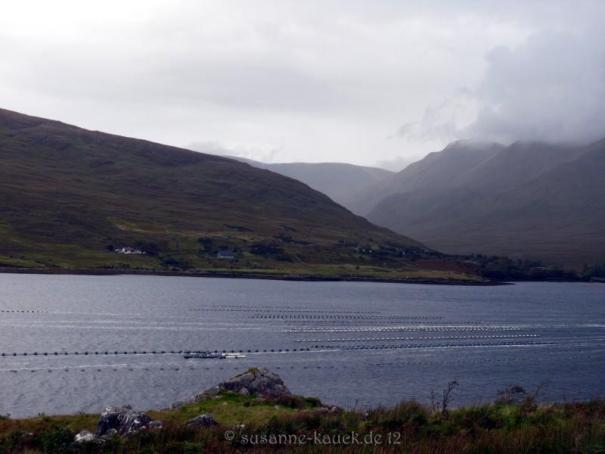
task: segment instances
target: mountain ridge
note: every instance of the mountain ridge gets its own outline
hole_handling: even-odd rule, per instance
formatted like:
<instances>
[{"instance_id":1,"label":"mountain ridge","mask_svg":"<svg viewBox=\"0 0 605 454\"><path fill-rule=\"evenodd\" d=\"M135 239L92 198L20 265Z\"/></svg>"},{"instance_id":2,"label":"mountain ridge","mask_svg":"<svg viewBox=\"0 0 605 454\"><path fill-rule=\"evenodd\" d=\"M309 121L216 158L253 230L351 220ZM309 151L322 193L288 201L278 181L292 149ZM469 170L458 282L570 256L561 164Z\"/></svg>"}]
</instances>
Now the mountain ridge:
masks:
<instances>
[{"instance_id":1,"label":"mountain ridge","mask_svg":"<svg viewBox=\"0 0 605 454\"><path fill-rule=\"evenodd\" d=\"M252 270L256 273L324 274L331 277L339 275L391 275L395 278L418 277L423 271L415 260L424 256L432 258L440 256L418 242L374 225L335 203L327 196L296 180L229 159L140 140L88 130L0 109L0 266L23 268L92 269L209 270L234 273L240 270ZM457 274L437 271L428 274L446 276Z\"/></svg>"},{"instance_id":2,"label":"mountain ridge","mask_svg":"<svg viewBox=\"0 0 605 454\"><path fill-rule=\"evenodd\" d=\"M451 253L465 254L479 253L545 260L556 264L579 267L605 260L605 232L598 226L605 222L605 208L602 203L605 187L599 186L600 174L605 172L605 140L585 146L518 142L511 145L485 149L485 153L476 155L472 166L465 163L461 172L449 165L448 172L440 173L433 168L434 174L418 184L408 177L416 169L409 167L392 178L405 180L403 192L389 194L378 201L368 214L368 219L397 231L404 230L432 247ZM431 168L430 161L455 159L456 155L447 148L427 158L418 166ZM586 201L590 201L591 209L586 208ZM583 162L593 155L591 163Z\"/></svg>"}]
</instances>

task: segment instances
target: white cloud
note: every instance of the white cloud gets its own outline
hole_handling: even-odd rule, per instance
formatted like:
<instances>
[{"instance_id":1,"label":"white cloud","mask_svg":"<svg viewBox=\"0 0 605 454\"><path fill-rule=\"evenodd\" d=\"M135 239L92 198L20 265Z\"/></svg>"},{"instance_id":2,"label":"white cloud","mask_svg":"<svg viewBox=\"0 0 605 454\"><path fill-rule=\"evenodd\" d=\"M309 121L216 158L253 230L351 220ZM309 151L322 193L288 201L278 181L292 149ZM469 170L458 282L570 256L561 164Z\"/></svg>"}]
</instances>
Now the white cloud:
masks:
<instances>
[{"instance_id":1,"label":"white cloud","mask_svg":"<svg viewBox=\"0 0 605 454\"><path fill-rule=\"evenodd\" d=\"M188 149L214 155L230 157L235 157L259 161L265 163L270 163L274 161L275 156L279 153L279 149L251 149L244 146L236 145L230 147L217 142L193 142L187 146Z\"/></svg>"},{"instance_id":2,"label":"white cloud","mask_svg":"<svg viewBox=\"0 0 605 454\"><path fill-rule=\"evenodd\" d=\"M600 27L596 29L572 32L544 31L531 36L524 45L516 49L498 48L489 53L486 74L476 93L480 106L476 121L464 132L469 135L509 142L517 140L572 141L588 142L605 137L605 54L605 31Z\"/></svg>"},{"instance_id":3,"label":"white cloud","mask_svg":"<svg viewBox=\"0 0 605 454\"><path fill-rule=\"evenodd\" d=\"M512 114L495 115L506 77L521 77L516 59L523 59L524 45L549 30L574 34L602 16L604 2L592 1L477 2L472 0L395 2L390 0L258 1L133 0L127 1L23 0L5 4L0 19L0 106L32 114L55 118L87 127L184 146L196 142L223 144L261 158L272 152L271 159L282 161L347 161L367 164L420 155L443 145L452 136L462 134L495 135L497 131L514 132L513 126L503 128ZM572 60L579 68L571 79L581 72L600 47L598 43L585 41L584 57ZM518 93L518 100L540 88L540 79L549 75L538 71ZM576 107L586 106L595 85L586 74ZM402 124L410 125L406 140L389 139ZM470 113L480 112L479 120L468 130ZM501 112L513 112L516 104L512 98ZM580 124L596 111L596 107L580 115ZM544 111L533 113L538 124Z\"/></svg>"}]
</instances>

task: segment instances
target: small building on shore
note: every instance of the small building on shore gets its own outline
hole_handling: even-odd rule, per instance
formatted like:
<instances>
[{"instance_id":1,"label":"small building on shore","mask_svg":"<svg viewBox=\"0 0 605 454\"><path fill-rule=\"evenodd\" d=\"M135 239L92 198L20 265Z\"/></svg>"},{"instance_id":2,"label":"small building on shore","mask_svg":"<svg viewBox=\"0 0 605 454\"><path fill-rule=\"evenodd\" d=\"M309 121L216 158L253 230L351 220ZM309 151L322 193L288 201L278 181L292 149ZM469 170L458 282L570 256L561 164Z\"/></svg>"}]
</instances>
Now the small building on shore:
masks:
<instances>
[{"instance_id":1,"label":"small building on shore","mask_svg":"<svg viewBox=\"0 0 605 454\"><path fill-rule=\"evenodd\" d=\"M122 247L120 248L116 248L115 247L114 252L118 254L129 255L145 255L145 252L139 249L134 248L130 247Z\"/></svg>"},{"instance_id":2,"label":"small building on shore","mask_svg":"<svg viewBox=\"0 0 605 454\"><path fill-rule=\"evenodd\" d=\"M217 252L216 257L217 259L228 260L232 260L236 257L234 251L230 250L221 250Z\"/></svg>"}]
</instances>

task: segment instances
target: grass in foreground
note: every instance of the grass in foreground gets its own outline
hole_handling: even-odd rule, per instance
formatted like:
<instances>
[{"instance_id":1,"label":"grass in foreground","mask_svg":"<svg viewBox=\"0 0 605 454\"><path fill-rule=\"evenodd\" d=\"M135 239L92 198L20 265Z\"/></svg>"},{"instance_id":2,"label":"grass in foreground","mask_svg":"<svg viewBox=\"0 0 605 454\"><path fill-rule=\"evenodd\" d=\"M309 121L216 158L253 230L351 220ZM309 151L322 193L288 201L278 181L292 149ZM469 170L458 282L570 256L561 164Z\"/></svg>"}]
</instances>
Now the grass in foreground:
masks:
<instances>
[{"instance_id":1,"label":"grass in foreground","mask_svg":"<svg viewBox=\"0 0 605 454\"><path fill-rule=\"evenodd\" d=\"M419 453L485 452L502 453L536 452L561 453L597 453L605 451L605 401L548 405L537 405L530 396L518 402L503 399L492 404L448 410L430 408L414 402L403 402L391 408L379 408L366 412L323 408L318 400L293 397L271 400L226 393L216 398L170 410L149 412L150 416L164 422L163 430L140 433L127 438L114 438L102 445L95 444L73 445L74 434L83 429L94 431L98 415L46 416L20 420L0 419L0 453L81 452L99 452L124 453L137 452L162 453L227 452L265 452L269 450L305 452L360 452L393 451ZM212 428L190 429L185 426L186 421L202 413L211 413L220 425Z\"/></svg>"}]
</instances>

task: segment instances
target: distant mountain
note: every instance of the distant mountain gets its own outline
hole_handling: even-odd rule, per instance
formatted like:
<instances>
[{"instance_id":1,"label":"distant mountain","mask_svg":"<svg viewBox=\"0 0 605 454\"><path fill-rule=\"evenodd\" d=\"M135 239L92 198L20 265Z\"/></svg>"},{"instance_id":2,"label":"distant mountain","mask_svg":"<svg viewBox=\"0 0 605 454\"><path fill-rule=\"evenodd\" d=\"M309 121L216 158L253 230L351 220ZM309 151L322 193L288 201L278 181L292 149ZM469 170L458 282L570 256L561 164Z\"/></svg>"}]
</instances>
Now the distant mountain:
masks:
<instances>
[{"instance_id":1,"label":"distant mountain","mask_svg":"<svg viewBox=\"0 0 605 454\"><path fill-rule=\"evenodd\" d=\"M325 194L338 203L348 208L360 193L364 193L373 186L392 176L394 172L380 168L360 166L343 163L266 163L235 157L233 158L246 162L255 167L266 169L298 180L306 184L312 188Z\"/></svg>"},{"instance_id":2,"label":"distant mountain","mask_svg":"<svg viewBox=\"0 0 605 454\"><path fill-rule=\"evenodd\" d=\"M398 231L404 231L430 246L449 253L479 253L504 255L523 258L535 258L558 264L580 267L585 263L605 262L605 140L588 146L556 145L541 143L516 143L507 147L493 144L454 143L438 153L433 153L394 176L378 190L365 195L370 207L368 217L371 221Z\"/></svg>"},{"instance_id":3,"label":"distant mountain","mask_svg":"<svg viewBox=\"0 0 605 454\"><path fill-rule=\"evenodd\" d=\"M380 275L379 269L393 274L394 279L419 275L419 259L438 257L418 242L376 226L338 205L325 195L296 180L229 159L139 140L86 130L58 122L0 110L0 267L99 268L255 270L259 273L279 271L305 273L313 269L330 277L338 273ZM456 273L441 273L447 278Z\"/></svg>"},{"instance_id":4,"label":"distant mountain","mask_svg":"<svg viewBox=\"0 0 605 454\"><path fill-rule=\"evenodd\" d=\"M421 160L409 165L401 171L386 178L363 191L355 193L348 202L347 208L360 215L367 216L379 202L390 195L417 190L435 190L446 187L451 184L451 178L455 177L478 164L487 157L498 152L500 146L494 144L464 143L458 142L448 146L443 153L436 152L431 153Z\"/></svg>"}]
</instances>

